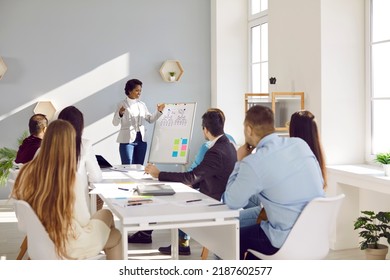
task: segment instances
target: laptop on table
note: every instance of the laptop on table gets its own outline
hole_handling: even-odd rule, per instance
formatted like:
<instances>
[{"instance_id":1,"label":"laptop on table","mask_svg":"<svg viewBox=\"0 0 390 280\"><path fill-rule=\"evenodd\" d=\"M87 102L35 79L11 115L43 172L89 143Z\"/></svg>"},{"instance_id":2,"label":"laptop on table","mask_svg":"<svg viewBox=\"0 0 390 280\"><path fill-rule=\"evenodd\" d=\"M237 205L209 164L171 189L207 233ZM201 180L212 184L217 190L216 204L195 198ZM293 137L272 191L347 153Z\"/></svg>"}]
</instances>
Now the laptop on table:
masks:
<instances>
[{"instance_id":1,"label":"laptop on table","mask_svg":"<svg viewBox=\"0 0 390 280\"><path fill-rule=\"evenodd\" d=\"M109 169L113 167L104 157L100 155L96 155L96 158L99 165L101 169Z\"/></svg>"}]
</instances>

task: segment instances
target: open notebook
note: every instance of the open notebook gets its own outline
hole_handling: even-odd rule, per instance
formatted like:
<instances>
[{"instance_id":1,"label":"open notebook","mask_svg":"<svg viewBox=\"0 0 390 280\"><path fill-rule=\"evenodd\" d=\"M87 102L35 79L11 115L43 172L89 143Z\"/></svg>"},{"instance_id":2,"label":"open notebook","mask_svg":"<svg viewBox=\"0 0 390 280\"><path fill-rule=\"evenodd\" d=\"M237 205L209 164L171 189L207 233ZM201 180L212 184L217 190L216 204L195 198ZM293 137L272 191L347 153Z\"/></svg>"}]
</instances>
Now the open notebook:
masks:
<instances>
[{"instance_id":1,"label":"open notebook","mask_svg":"<svg viewBox=\"0 0 390 280\"><path fill-rule=\"evenodd\" d=\"M169 185L163 184L145 184L143 185L138 185L137 187L137 191L139 195L149 195L156 196L171 195L175 194L175 192L173 188Z\"/></svg>"}]
</instances>

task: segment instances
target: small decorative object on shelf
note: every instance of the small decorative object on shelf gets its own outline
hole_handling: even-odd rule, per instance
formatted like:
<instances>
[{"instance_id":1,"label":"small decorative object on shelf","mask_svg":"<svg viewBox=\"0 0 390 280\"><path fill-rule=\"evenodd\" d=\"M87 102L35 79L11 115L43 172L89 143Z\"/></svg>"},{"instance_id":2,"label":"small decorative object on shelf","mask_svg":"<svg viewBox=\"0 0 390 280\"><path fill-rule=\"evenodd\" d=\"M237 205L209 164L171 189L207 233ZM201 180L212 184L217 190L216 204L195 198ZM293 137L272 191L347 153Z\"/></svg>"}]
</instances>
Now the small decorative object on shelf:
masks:
<instances>
[{"instance_id":1,"label":"small decorative object on shelf","mask_svg":"<svg viewBox=\"0 0 390 280\"><path fill-rule=\"evenodd\" d=\"M375 162L382 164L383 167L385 172L385 176L390 176L390 152L388 153L380 153L376 154Z\"/></svg>"},{"instance_id":2,"label":"small decorative object on shelf","mask_svg":"<svg viewBox=\"0 0 390 280\"><path fill-rule=\"evenodd\" d=\"M2 58L0 56L0 80L1 80L7 70L7 67Z\"/></svg>"},{"instance_id":3,"label":"small decorative object on shelf","mask_svg":"<svg viewBox=\"0 0 390 280\"><path fill-rule=\"evenodd\" d=\"M361 211L363 216L358 217L354 224L354 230L361 229L359 236L364 239L359 243L361 250L365 250L367 259L376 260L380 259L385 260L388 250L388 246L383 244L379 244L380 237L386 239L387 243L390 244L390 212L380 212L376 213L372 211Z\"/></svg>"},{"instance_id":4,"label":"small decorative object on shelf","mask_svg":"<svg viewBox=\"0 0 390 280\"><path fill-rule=\"evenodd\" d=\"M270 80L270 84L276 84L277 79L275 78L277 77L270 77L269 82Z\"/></svg>"},{"instance_id":5,"label":"small decorative object on shelf","mask_svg":"<svg viewBox=\"0 0 390 280\"><path fill-rule=\"evenodd\" d=\"M170 81L172 82L175 81L176 77L175 76L175 72L169 72L170 77Z\"/></svg>"},{"instance_id":6,"label":"small decorative object on shelf","mask_svg":"<svg viewBox=\"0 0 390 280\"><path fill-rule=\"evenodd\" d=\"M184 72L184 71L181 64L178 60L166 60L162 65L160 69L160 74L164 81L169 82L178 82L181 78Z\"/></svg>"}]
</instances>

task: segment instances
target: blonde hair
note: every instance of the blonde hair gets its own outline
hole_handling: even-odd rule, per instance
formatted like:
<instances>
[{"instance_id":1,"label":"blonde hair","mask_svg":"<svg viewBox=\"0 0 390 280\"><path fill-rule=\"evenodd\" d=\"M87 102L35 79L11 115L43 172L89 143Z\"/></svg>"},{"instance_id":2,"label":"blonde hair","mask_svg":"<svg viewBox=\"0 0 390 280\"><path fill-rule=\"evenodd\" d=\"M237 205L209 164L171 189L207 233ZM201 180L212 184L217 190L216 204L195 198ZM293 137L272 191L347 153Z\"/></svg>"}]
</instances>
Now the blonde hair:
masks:
<instances>
[{"instance_id":1,"label":"blonde hair","mask_svg":"<svg viewBox=\"0 0 390 280\"><path fill-rule=\"evenodd\" d=\"M75 140L76 136L74 128L69 122L62 120L54 120L48 127L39 152L35 159L24 165L20 171L13 188L12 193L12 197L28 202L34 210L48 233L55 246L58 256L68 258L66 251L66 247L69 235L72 234L72 221L75 198L74 189L76 173L76 153Z\"/></svg>"}]
</instances>

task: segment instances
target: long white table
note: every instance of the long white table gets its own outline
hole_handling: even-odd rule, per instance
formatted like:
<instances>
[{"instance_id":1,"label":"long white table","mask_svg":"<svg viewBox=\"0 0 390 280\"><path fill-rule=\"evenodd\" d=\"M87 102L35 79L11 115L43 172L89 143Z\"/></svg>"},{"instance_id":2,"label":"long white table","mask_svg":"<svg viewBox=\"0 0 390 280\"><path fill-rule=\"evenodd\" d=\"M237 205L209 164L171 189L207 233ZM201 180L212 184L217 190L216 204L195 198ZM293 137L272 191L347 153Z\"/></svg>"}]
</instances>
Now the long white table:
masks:
<instances>
[{"instance_id":1,"label":"long white table","mask_svg":"<svg viewBox=\"0 0 390 280\"><path fill-rule=\"evenodd\" d=\"M157 181L142 178L143 173L139 171L130 170L127 172L109 171L103 172L103 182L94 185L95 187L93 194L98 194L105 202L108 207L121 222L121 229L123 240L123 258L128 260L128 248L127 237L130 232L145 230L156 230L171 229L172 259L178 259L178 229L182 230L191 236L191 237L223 259L239 259L239 231L238 210L231 210L225 205L209 206L219 202L181 183L171 183L163 182L172 186L177 193L170 196L156 196L152 197L154 203L150 203L134 206L126 206L127 198L135 195L132 190L138 184L156 183ZM191 200L198 200L200 201L188 202Z\"/></svg>"}]
</instances>

